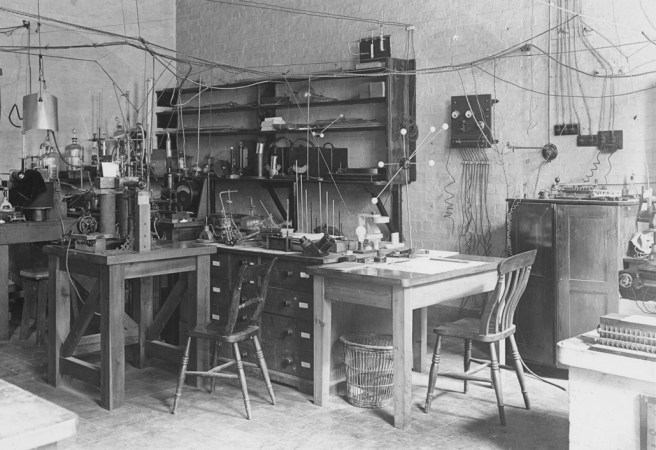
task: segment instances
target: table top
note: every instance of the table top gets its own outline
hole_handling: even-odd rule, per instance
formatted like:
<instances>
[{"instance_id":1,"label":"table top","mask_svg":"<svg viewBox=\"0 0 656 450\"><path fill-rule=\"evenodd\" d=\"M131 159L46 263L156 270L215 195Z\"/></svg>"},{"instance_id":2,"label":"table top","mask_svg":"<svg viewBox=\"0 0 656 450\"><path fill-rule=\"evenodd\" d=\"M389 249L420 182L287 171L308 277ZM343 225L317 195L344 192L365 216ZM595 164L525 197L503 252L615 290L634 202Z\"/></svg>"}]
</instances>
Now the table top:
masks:
<instances>
[{"instance_id":1,"label":"table top","mask_svg":"<svg viewBox=\"0 0 656 450\"><path fill-rule=\"evenodd\" d=\"M64 232L69 231L75 223L77 219L67 218L60 220L51 220L40 222L12 222L0 224L0 245L35 242L44 242L56 240L62 238Z\"/></svg>"},{"instance_id":2,"label":"table top","mask_svg":"<svg viewBox=\"0 0 656 450\"><path fill-rule=\"evenodd\" d=\"M214 254L217 250L215 246L191 241L184 241L176 242L164 241L164 242L153 245L150 251L142 252L115 250L110 250L100 253L93 253L85 251L77 250L63 246L55 246L51 245L43 247L46 254L55 255L62 257L66 256L72 260L86 262L93 264L110 265L154 261L177 258L191 257Z\"/></svg>"},{"instance_id":3,"label":"table top","mask_svg":"<svg viewBox=\"0 0 656 450\"><path fill-rule=\"evenodd\" d=\"M77 415L59 406L5 381L0 378L0 448L11 449L29 449L54 443L72 436L76 434Z\"/></svg>"},{"instance_id":4,"label":"table top","mask_svg":"<svg viewBox=\"0 0 656 450\"><path fill-rule=\"evenodd\" d=\"M413 259L388 257L386 263L353 263L349 262L308 267L308 272L313 275L328 278L334 278L391 285L398 285L402 287L409 287L438 282L443 280L492 271L496 271L499 263L503 258L472 255L465 255L449 252L432 251L427 254L416 255Z\"/></svg>"}]
</instances>

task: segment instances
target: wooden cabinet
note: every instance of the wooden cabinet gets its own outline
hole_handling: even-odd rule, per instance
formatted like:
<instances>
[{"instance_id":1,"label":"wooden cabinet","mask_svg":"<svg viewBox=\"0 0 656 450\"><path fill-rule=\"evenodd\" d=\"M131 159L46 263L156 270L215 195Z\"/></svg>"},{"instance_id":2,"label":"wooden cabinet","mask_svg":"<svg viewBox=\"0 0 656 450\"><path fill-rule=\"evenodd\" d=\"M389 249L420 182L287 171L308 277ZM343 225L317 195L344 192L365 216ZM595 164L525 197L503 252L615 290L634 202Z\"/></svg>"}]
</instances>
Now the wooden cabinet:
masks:
<instances>
[{"instance_id":1,"label":"wooden cabinet","mask_svg":"<svg viewBox=\"0 0 656 450\"><path fill-rule=\"evenodd\" d=\"M313 281L307 270L307 266L324 263L322 258L310 258L292 254L286 254L255 249L241 249L221 246L217 254L212 256L210 273L211 285L211 315L216 319L227 313L230 296L240 265L265 263L275 256L279 257L273 270L264 312L261 319L260 339L272 380L291 385L306 393L311 393L313 385ZM244 358L256 362L254 348L249 343L241 346ZM226 347L223 352L231 351Z\"/></svg>"},{"instance_id":2,"label":"wooden cabinet","mask_svg":"<svg viewBox=\"0 0 656 450\"><path fill-rule=\"evenodd\" d=\"M610 202L579 200L552 200L508 200L509 220L508 224L513 254L536 248L538 252L526 290L516 310L517 340L521 355L528 362L546 366L556 366L556 343L596 328L600 316L612 312L617 312L619 303L618 274L628 247L628 242L634 231L637 211L637 202Z\"/></svg>"}]
</instances>

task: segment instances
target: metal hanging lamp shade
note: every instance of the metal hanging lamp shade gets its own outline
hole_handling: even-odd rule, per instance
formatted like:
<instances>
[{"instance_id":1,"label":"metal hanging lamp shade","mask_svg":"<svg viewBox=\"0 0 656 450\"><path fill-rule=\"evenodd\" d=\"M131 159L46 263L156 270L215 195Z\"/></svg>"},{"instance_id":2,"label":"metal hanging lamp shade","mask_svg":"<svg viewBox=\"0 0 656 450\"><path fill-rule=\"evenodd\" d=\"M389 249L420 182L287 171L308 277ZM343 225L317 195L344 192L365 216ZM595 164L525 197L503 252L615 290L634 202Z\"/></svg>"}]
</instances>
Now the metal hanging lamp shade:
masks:
<instances>
[{"instance_id":1,"label":"metal hanging lamp shade","mask_svg":"<svg viewBox=\"0 0 656 450\"><path fill-rule=\"evenodd\" d=\"M37 129L58 131L58 102L57 97L46 92L28 94L23 97L23 131L27 131L33 129Z\"/></svg>"}]
</instances>

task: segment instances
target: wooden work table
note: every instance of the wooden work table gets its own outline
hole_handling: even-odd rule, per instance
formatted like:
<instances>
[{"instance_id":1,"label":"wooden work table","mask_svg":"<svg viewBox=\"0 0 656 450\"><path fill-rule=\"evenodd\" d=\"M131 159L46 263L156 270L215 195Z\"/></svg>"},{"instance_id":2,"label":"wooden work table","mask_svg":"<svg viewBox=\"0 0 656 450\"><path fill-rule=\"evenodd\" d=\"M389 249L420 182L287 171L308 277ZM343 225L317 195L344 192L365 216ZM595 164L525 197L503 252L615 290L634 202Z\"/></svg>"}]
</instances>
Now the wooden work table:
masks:
<instances>
[{"instance_id":1,"label":"wooden work table","mask_svg":"<svg viewBox=\"0 0 656 450\"><path fill-rule=\"evenodd\" d=\"M61 239L64 233L70 230L75 223L75 219L70 219L66 218L61 220L52 220L41 222L13 222L0 224L0 341L9 339L9 311L8 288L9 256L9 245L15 244L41 242L46 242Z\"/></svg>"},{"instance_id":2,"label":"wooden work table","mask_svg":"<svg viewBox=\"0 0 656 450\"><path fill-rule=\"evenodd\" d=\"M394 357L394 426L398 428L408 428L410 423L412 388L411 368L421 371L427 371L427 306L450 300L494 290L497 279L497 265L502 258L462 255L444 258L435 254L390 264L375 263L371 264L349 263L331 264L307 268L310 274L314 275L314 400L317 405L324 405L329 399L331 364L331 349L334 339L331 335L332 323L332 302L341 302L391 310Z\"/></svg>"},{"instance_id":3,"label":"wooden work table","mask_svg":"<svg viewBox=\"0 0 656 450\"><path fill-rule=\"evenodd\" d=\"M149 252L138 252L114 250L101 253L92 253L56 246L44 247L49 257L49 346L48 380L51 385L60 386L62 375L70 375L100 387L100 405L110 410L124 405L125 388L124 383L125 354L124 345L136 344L135 358L138 367L143 366L147 354L166 357L178 361L182 354L179 347L158 341L160 332L178 306L180 306L180 329L182 333L198 324L209 320L209 279L210 255L216 252L216 247L190 242L154 245ZM152 276L182 274L159 309L157 315L153 318ZM91 280L83 308L71 324L71 278ZM190 367L207 366L208 349L200 346L192 349ZM134 306L130 317L125 310L125 280L134 280L133 286ZM96 335L83 335L96 311L100 313L100 333ZM100 364L92 364L79 358L79 355L100 351Z\"/></svg>"}]
</instances>

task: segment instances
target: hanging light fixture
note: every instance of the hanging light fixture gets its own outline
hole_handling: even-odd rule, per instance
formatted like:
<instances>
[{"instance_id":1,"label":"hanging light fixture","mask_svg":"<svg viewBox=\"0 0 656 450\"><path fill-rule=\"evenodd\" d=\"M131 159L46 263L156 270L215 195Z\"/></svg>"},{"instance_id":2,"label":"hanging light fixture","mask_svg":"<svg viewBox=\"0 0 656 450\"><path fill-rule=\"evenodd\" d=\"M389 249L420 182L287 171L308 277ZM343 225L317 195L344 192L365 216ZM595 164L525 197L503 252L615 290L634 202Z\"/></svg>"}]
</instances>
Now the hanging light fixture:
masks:
<instances>
[{"instance_id":1,"label":"hanging light fixture","mask_svg":"<svg viewBox=\"0 0 656 450\"><path fill-rule=\"evenodd\" d=\"M39 92L30 94L23 97L23 132L33 129L37 129L58 131L58 99L53 95L43 91L46 87L43 63L43 57L41 53L40 22L40 8L38 3L38 17L37 28L39 48L39 58L38 62L39 72Z\"/></svg>"}]
</instances>

